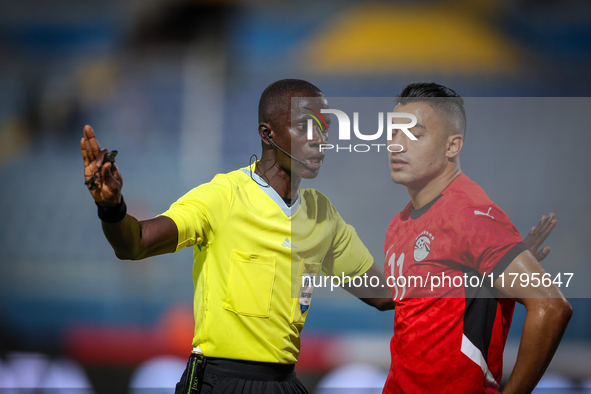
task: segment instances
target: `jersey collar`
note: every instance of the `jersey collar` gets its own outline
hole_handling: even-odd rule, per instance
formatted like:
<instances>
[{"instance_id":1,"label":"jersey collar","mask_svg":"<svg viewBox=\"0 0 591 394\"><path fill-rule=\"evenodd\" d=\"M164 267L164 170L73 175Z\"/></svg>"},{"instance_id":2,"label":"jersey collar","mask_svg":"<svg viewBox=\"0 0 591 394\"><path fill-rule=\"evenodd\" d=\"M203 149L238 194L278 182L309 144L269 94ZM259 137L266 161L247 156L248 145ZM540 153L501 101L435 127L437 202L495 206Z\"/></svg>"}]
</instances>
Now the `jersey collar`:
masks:
<instances>
[{"instance_id":1,"label":"jersey collar","mask_svg":"<svg viewBox=\"0 0 591 394\"><path fill-rule=\"evenodd\" d=\"M300 194L298 190L294 199L293 199L291 207L287 205L278 193L261 177L250 169L255 168L256 164L255 162L252 167L248 168L249 167L242 168L241 170L254 180L255 180L259 188L269 196L278 206L284 213L287 217L291 217L297 210L300 204L300 200L299 196Z\"/></svg>"},{"instance_id":2,"label":"jersey collar","mask_svg":"<svg viewBox=\"0 0 591 394\"><path fill-rule=\"evenodd\" d=\"M438 199L442 197L442 194L438 195L438 196L422 207L418 209L414 209L411 203L411 209L410 218L413 219L417 219L419 218L429 210L435 203Z\"/></svg>"},{"instance_id":3,"label":"jersey collar","mask_svg":"<svg viewBox=\"0 0 591 394\"><path fill-rule=\"evenodd\" d=\"M420 208L415 210L412 206L412 202L411 205L411 209L410 218L413 219L418 219L424 214L434 205L437 200L443 196L443 195L457 179L465 177L464 173L462 172L461 171L460 175L453 179L443 192L431 201L424 206Z\"/></svg>"}]
</instances>

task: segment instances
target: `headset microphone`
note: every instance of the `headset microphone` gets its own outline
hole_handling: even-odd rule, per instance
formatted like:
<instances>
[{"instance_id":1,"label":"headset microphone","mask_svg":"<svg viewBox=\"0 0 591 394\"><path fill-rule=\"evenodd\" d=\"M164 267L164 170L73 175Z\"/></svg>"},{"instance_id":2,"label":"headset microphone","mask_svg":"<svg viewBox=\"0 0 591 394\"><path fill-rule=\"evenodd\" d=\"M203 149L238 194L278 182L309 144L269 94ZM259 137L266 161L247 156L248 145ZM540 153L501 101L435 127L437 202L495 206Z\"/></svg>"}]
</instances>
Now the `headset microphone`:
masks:
<instances>
[{"instance_id":1,"label":"headset microphone","mask_svg":"<svg viewBox=\"0 0 591 394\"><path fill-rule=\"evenodd\" d=\"M274 147L280 150L281 151L293 160L305 165L307 163L306 162L297 158L296 158L290 154L273 142L271 138L268 133L268 132L265 131L263 134L263 137Z\"/></svg>"}]
</instances>

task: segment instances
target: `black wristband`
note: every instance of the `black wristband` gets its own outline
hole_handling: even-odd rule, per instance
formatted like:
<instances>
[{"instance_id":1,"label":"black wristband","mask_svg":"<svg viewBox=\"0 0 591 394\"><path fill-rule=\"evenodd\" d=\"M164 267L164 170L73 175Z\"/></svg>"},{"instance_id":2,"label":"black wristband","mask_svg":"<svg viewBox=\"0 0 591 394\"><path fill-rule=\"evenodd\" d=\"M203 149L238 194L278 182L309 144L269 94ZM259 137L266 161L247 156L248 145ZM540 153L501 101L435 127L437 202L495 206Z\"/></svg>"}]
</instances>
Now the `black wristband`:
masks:
<instances>
[{"instance_id":1,"label":"black wristband","mask_svg":"<svg viewBox=\"0 0 591 394\"><path fill-rule=\"evenodd\" d=\"M127 210L126 205L124 201L123 196L121 196L121 202L117 206L109 207L102 206L95 201L98 209L98 217L104 222L111 223L115 223L119 222L125 218Z\"/></svg>"}]
</instances>

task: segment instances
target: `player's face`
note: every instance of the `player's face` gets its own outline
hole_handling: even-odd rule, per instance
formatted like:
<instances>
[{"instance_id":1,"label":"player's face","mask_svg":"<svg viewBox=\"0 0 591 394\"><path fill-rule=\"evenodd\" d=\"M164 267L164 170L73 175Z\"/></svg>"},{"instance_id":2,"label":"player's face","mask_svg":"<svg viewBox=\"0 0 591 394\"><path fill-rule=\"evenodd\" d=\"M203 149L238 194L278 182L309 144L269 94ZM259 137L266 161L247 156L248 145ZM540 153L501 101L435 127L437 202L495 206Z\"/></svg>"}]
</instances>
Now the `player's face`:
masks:
<instances>
[{"instance_id":1,"label":"player's face","mask_svg":"<svg viewBox=\"0 0 591 394\"><path fill-rule=\"evenodd\" d=\"M308 114L312 114L317 117L321 110L329 108L327 99L322 95L311 92L300 92L292 95L291 113L282 114L275 123L274 132L274 142L303 163L291 159L280 152L277 153L277 161L280 167L303 178L311 179L317 177L325 155L320 151L320 144L326 143L328 137L326 127L320 128L318 123ZM307 119L313 119L313 134L312 139L308 140L307 135ZM323 115L326 123L330 125L330 116ZM319 119L323 125L323 120Z\"/></svg>"},{"instance_id":2,"label":"player's face","mask_svg":"<svg viewBox=\"0 0 591 394\"><path fill-rule=\"evenodd\" d=\"M399 105L394 109L395 113L405 112L415 115L417 119L417 125L409 130L418 140L409 139L402 130L393 130L392 140L388 140L389 150L393 151L400 150L400 152L389 152L389 162L392 181L414 189L421 188L442 174L447 166L448 160L446 153L447 134L444 128L444 121L429 104L420 102ZM410 123L408 118L398 118L394 115L394 123Z\"/></svg>"}]
</instances>

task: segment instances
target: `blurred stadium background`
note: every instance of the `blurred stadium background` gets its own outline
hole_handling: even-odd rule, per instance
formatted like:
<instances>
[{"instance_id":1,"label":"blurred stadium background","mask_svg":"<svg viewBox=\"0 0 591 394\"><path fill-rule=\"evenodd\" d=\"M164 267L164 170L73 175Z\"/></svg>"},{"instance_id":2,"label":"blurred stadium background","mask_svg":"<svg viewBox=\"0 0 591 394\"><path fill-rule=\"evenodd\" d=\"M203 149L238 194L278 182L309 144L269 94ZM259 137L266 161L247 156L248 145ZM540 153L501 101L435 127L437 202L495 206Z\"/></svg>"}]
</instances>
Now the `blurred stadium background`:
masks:
<instances>
[{"instance_id":1,"label":"blurred stadium background","mask_svg":"<svg viewBox=\"0 0 591 394\"><path fill-rule=\"evenodd\" d=\"M0 387L87 387L89 393L124 393L166 370L158 365L168 365L175 375L189 353L193 324L190 250L139 262L118 262L102 234L94 205L83 185L79 142L84 124L92 124L103 146L119 150L118 164L125 180L124 193L131 213L143 220L162 212L179 196L216 174L247 165L251 154L261 151L256 131L258 98L265 86L280 78L304 78L319 86L329 97L394 97L409 81L435 81L452 87L464 97L588 97L591 93L591 4L583 0L506 0L340 1L54 0L0 0L0 203L3 211L0 223ZM493 173L491 167L469 172L510 215L524 235L543 213L556 210L560 224L548 241L555 248L551 258L577 261L584 274L590 262L591 211L585 205L591 192L588 128L564 131L557 122L555 135L537 145L548 148L527 154L549 164L536 173ZM380 380L389 364L388 342L392 332L393 313L379 313L350 298L315 298L303 334L302 354L296 369L310 391L322 392L317 383L340 366L355 381ZM571 299L575 313L548 375L548 387L585 386L591 377L591 301L585 297ZM405 191L392 185L393 207L376 225L359 232L379 262L382 258L381 244L388 221L409 201ZM518 306L506 353L508 369L513 365L525 310ZM311 184L329 196L338 208L349 203L321 176ZM523 199L511 191L526 184L540 192L538 198ZM515 136L523 146L537 138L534 129ZM467 140L477 146L493 141L473 133ZM551 144L561 139L562 143L559 163ZM499 158L510 163L515 157L499 152Z\"/></svg>"}]
</instances>

